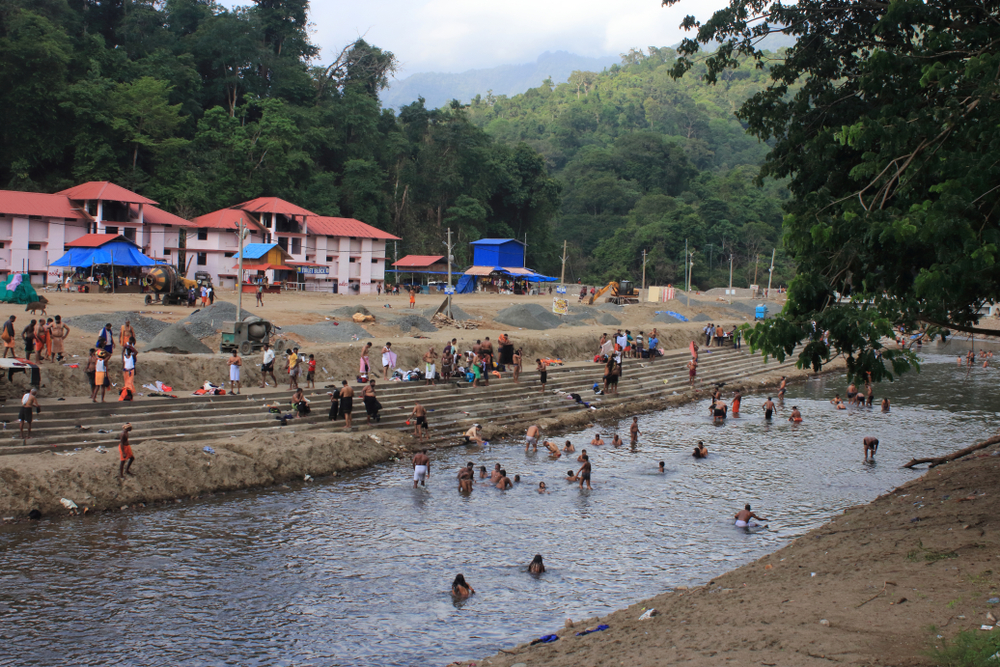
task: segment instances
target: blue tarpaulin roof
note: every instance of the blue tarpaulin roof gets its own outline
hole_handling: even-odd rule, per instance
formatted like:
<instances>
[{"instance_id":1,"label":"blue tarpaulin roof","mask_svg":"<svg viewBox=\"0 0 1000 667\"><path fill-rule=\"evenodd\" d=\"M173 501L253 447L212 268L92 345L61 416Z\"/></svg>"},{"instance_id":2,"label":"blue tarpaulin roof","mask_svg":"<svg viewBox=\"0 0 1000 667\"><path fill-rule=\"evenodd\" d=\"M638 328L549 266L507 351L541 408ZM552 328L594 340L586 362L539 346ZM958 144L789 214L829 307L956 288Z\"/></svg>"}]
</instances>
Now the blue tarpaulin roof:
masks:
<instances>
[{"instance_id":1,"label":"blue tarpaulin roof","mask_svg":"<svg viewBox=\"0 0 1000 667\"><path fill-rule=\"evenodd\" d=\"M501 239L483 239L471 242L470 241L470 245L501 245L510 242L520 243L518 244L524 245L523 242L516 239L506 238Z\"/></svg>"},{"instance_id":2,"label":"blue tarpaulin roof","mask_svg":"<svg viewBox=\"0 0 1000 667\"><path fill-rule=\"evenodd\" d=\"M266 256L269 251L275 247L279 247L277 243L252 243L244 245L243 249L243 259L260 259Z\"/></svg>"},{"instance_id":3,"label":"blue tarpaulin roof","mask_svg":"<svg viewBox=\"0 0 1000 667\"><path fill-rule=\"evenodd\" d=\"M60 267L88 267L96 265L107 265L141 267L153 266L158 263L144 255L135 244L122 238L118 240L114 240L97 247L78 247L72 248L64 255L49 265Z\"/></svg>"}]
</instances>

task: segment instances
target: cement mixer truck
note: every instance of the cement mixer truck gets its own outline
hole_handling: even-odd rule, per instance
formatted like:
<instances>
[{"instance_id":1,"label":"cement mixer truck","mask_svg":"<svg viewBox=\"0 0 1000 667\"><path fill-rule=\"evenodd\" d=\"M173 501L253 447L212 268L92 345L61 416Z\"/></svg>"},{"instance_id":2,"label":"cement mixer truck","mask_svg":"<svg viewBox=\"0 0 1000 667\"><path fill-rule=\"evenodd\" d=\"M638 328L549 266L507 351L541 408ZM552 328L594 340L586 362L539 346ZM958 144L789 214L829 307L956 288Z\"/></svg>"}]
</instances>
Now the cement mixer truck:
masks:
<instances>
[{"instance_id":1,"label":"cement mixer truck","mask_svg":"<svg viewBox=\"0 0 1000 667\"><path fill-rule=\"evenodd\" d=\"M143 279L143 283L149 290L145 297L145 304L161 303L165 305L178 305L187 303L189 288L200 289L201 285L211 285L211 276L206 272L196 272L194 281L179 275L175 267L167 264L163 264L152 267Z\"/></svg>"}]
</instances>

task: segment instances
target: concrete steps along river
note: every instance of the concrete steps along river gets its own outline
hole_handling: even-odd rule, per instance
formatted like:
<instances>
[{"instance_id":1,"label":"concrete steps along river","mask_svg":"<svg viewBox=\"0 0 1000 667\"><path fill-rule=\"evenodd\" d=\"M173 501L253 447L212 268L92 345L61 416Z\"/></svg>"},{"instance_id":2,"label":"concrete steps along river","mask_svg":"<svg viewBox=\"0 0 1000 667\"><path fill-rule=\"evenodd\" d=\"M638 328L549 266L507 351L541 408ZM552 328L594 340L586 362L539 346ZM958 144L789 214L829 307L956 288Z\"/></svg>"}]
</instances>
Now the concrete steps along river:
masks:
<instances>
[{"instance_id":1,"label":"concrete steps along river","mask_svg":"<svg viewBox=\"0 0 1000 667\"><path fill-rule=\"evenodd\" d=\"M617 396L594 395L593 384L602 382L603 364L580 361L549 367L546 391L539 394L538 373L532 368L523 373L520 384L514 384L508 372L502 379L492 378L489 386L473 387L467 382L449 381L430 386L415 382L377 382L378 397L383 407L379 424L366 427L364 406L357 385L353 414L355 431L379 428L413 430L405 423L416 400L428 410L429 446L454 443L474 423L481 423L485 437L490 437L490 424L525 425L544 417L575 410L591 410L566 397L574 392L597 409L593 416L598 419L602 408L644 398L663 397L688 391L688 349L671 351L656 360L626 358ZM291 413L289 390L276 389L251 395L236 395L168 398L148 397L131 402L64 404L43 401L42 413L36 416L30 441L24 442L17 435L19 402L14 399L0 410L0 422L7 422L0 435L0 454L72 450L79 447L115 446L122 423L133 423L133 440L205 440L237 435L261 428L280 428L280 423L266 406L280 402L283 414ZM733 382L794 367L794 360L764 362L759 355L727 348L701 350L697 386L705 390L718 382ZM289 427L315 423L343 432L343 419L331 425L328 420L330 388L320 387L304 391L313 409L308 417L289 421Z\"/></svg>"}]
</instances>

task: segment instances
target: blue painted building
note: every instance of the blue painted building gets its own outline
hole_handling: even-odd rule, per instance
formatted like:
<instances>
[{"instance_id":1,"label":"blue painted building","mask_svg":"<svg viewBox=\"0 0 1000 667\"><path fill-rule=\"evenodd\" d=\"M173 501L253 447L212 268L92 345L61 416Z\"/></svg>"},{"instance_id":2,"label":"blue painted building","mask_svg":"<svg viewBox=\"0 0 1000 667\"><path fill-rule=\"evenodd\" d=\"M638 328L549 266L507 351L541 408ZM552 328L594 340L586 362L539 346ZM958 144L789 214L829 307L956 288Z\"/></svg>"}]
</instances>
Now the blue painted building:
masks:
<instances>
[{"instance_id":1,"label":"blue painted building","mask_svg":"<svg viewBox=\"0 0 1000 667\"><path fill-rule=\"evenodd\" d=\"M482 239L469 244L473 246L473 265L479 267L488 266L492 267L521 268L525 266L525 248L523 243L515 239Z\"/></svg>"}]
</instances>

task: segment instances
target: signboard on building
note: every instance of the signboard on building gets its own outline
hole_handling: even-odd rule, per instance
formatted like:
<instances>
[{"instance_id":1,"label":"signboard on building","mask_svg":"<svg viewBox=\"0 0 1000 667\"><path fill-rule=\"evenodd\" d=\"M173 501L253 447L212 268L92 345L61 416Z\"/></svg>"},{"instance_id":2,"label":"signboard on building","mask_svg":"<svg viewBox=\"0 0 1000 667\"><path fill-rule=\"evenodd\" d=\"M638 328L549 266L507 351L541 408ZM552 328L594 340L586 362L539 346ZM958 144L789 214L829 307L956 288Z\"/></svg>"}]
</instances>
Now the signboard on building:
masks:
<instances>
[{"instance_id":1,"label":"signboard on building","mask_svg":"<svg viewBox=\"0 0 1000 667\"><path fill-rule=\"evenodd\" d=\"M299 273L303 274L312 275L328 275L329 271L328 267L322 266L302 266L298 268Z\"/></svg>"}]
</instances>

